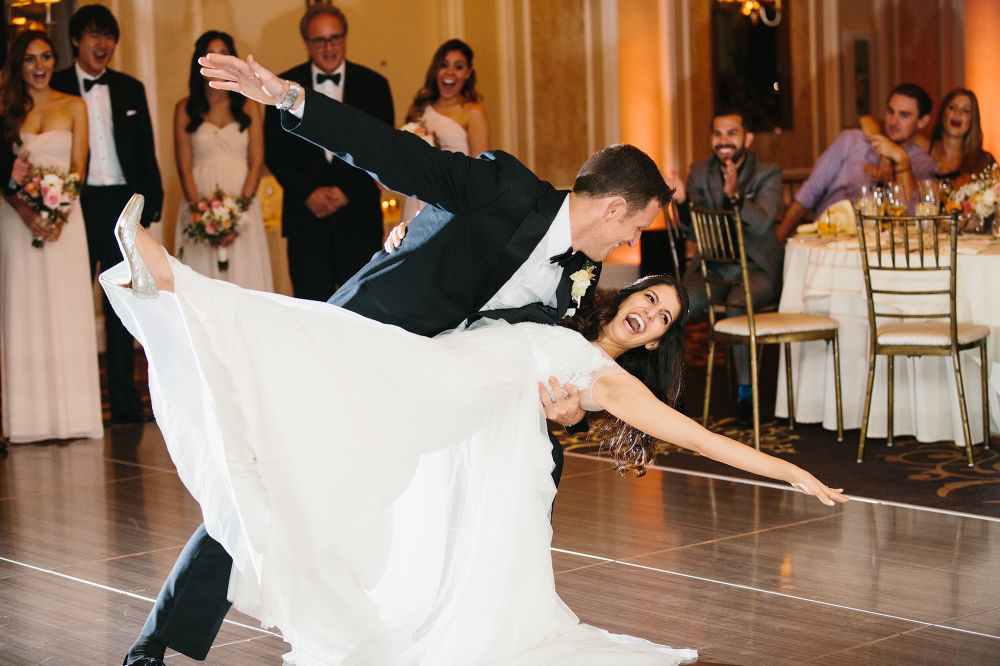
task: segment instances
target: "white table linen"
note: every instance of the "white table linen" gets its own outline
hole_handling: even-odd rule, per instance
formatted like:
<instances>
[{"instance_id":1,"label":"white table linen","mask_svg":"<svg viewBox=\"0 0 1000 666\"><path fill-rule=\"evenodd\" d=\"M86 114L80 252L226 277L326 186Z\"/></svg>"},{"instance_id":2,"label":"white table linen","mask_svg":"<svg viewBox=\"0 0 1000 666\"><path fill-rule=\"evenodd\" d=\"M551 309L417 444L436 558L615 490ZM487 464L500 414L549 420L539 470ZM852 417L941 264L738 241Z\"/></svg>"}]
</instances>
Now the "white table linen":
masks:
<instances>
[{"instance_id":1,"label":"white table linen","mask_svg":"<svg viewBox=\"0 0 1000 666\"><path fill-rule=\"evenodd\" d=\"M824 239L807 237L789 239L785 254L783 290L778 311L829 316L840 321L841 370L844 429L861 428L868 368L869 325L863 273L857 238ZM951 440L964 447L960 413L951 358L947 357L895 357L894 435L910 435L923 442ZM964 238L959 241L956 308L959 322L987 325L991 332L988 341L990 432L998 434L1000 421L1000 243L978 238ZM832 350L822 340L791 345L796 422L821 423L825 429L836 430L836 408L834 391ZM971 432L974 444L982 441L981 383L979 349L960 353ZM886 356L877 359L868 436L877 438L887 436L887 385ZM776 417L788 416L783 352L778 374ZM919 306L911 296L908 302L892 303L903 311L916 313ZM891 279L915 280L913 273L895 274Z\"/></svg>"}]
</instances>

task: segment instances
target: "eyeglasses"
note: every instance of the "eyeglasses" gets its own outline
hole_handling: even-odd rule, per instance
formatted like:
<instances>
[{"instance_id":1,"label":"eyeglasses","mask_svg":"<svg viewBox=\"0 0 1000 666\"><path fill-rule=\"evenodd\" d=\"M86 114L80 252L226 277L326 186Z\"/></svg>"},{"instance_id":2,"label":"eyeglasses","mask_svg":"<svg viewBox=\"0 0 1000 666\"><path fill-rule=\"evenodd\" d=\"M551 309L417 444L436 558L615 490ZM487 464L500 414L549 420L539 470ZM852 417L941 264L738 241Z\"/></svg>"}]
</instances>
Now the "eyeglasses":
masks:
<instances>
[{"instance_id":1,"label":"eyeglasses","mask_svg":"<svg viewBox=\"0 0 1000 666\"><path fill-rule=\"evenodd\" d=\"M304 41L316 46L328 45L334 45L343 41L345 37L345 32L340 34L337 34L326 37L320 37L308 38Z\"/></svg>"}]
</instances>

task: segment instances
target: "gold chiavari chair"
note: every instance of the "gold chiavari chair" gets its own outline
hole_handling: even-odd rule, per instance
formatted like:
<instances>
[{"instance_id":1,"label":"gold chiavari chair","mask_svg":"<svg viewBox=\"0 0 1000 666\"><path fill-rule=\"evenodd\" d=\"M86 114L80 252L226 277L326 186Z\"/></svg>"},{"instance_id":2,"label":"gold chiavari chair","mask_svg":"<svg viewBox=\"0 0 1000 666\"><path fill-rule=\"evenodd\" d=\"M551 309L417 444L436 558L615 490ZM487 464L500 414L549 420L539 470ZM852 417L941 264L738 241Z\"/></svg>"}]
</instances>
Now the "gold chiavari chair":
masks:
<instances>
[{"instance_id":1,"label":"gold chiavari chair","mask_svg":"<svg viewBox=\"0 0 1000 666\"><path fill-rule=\"evenodd\" d=\"M956 315L956 290L958 231L957 216L909 216L897 217L859 214L857 218L858 236L867 295L870 334L868 378L857 460L862 463L869 419L877 355L887 356L888 391L887 444L893 446L893 381L895 356L950 356L952 360L969 467L973 466L972 443L959 355L962 350L980 348L984 438L984 447L989 449L988 377L986 340L990 329L983 325L958 323ZM913 304L914 315L900 312L905 304ZM947 244L943 243L939 233L947 229Z\"/></svg>"},{"instance_id":2,"label":"gold chiavari chair","mask_svg":"<svg viewBox=\"0 0 1000 666\"><path fill-rule=\"evenodd\" d=\"M692 223L701 262L700 267L707 291L709 326L710 330L707 372L702 424L707 428L715 345L716 341L748 344L750 352L754 447L760 450L760 435L758 381L758 344L783 344L785 353L789 427L794 428L794 407L790 343L817 340L826 340L832 343L833 350L838 432L838 442L843 440L842 410L838 332L839 324L835 319L809 314L770 312L755 313L751 298L746 253L739 210L724 211L692 208ZM722 284L742 288L746 296L747 315L716 319L716 307L725 307L725 300L713 299L712 284ZM709 263L740 264L741 280L729 281L712 277L709 272Z\"/></svg>"}]
</instances>

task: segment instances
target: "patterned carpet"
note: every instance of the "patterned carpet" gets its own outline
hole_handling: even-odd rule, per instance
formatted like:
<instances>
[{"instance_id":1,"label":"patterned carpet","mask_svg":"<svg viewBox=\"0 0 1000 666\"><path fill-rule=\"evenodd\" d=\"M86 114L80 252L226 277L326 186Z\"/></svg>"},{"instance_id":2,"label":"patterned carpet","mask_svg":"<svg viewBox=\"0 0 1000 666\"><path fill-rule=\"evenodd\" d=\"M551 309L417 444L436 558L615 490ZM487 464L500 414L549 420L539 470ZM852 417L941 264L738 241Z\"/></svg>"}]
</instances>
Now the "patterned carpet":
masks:
<instances>
[{"instance_id":1,"label":"patterned carpet","mask_svg":"<svg viewBox=\"0 0 1000 666\"><path fill-rule=\"evenodd\" d=\"M783 458L806 469L831 487L842 487L850 495L996 517L1000 517L1000 438L994 436L991 450L986 450L980 445L974 447L975 467L967 467L964 448L949 442L922 443L907 437L897 437L893 447L887 447L885 439L869 439L866 445L865 463L855 463L859 430L844 431L844 442L837 442L835 432L824 430L820 425L798 424L790 431L787 420L774 421L777 366L777 346L765 348L761 381L761 447L763 451ZM752 431L739 429L735 416L736 405L727 380L725 355L717 353L710 413L710 429L752 446ZM688 356L683 393L688 415L699 419L703 397L707 341L707 325L703 320L692 322L688 332ZM657 443L656 465L743 478L760 478L703 457L687 450L661 441ZM561 433L565 450L599 456L599 445L585 435L571 436Z\"/></svg>"}]
</instances>

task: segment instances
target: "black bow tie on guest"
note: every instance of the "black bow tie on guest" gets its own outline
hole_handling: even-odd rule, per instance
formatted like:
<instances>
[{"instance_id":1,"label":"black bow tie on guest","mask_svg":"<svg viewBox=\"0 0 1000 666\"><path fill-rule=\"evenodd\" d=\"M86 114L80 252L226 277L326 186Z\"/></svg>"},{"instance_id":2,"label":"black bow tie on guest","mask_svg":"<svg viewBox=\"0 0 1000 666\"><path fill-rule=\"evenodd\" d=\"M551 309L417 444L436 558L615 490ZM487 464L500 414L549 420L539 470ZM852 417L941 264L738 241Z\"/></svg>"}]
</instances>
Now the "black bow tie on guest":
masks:
<instances>
[{"instance_id":1,"label":"black bow tie on guest","mask_svg":"<svg viewBox=\"0 0 1000 666\"><path fill-rule=\"evenodd\" d=\"M575 254L576 254L571 247L563 253L550 257L550 262L564 267L571 261Z\"/></svg>"},{"instance_id":2,"label":"black bow tie on guest","mask_svg":"<svg viewBox=\"0 0 1000 666\"><path fill-rule=\"evenodd\" d=\"M99 77L95 79L90 79L84 78L83 83L85 92L89 92L95 85L108 85L108 78L107 71Z\"/></svg>"},{"instance_id":3,"label":"black bow tie on guest","mask_svg":"<svg viewBox=\"0 0 1000 666\"><path fill-rule=\"evenodd\" d=\"M333 81L334 85L339 85L341 78L341 73L337 72L338 73L329 74L317 73L317 85L321 84L327 80Z\"/></svg>"}]
</instances>

